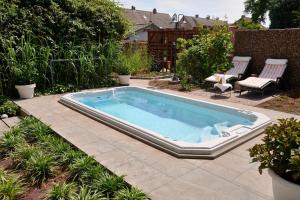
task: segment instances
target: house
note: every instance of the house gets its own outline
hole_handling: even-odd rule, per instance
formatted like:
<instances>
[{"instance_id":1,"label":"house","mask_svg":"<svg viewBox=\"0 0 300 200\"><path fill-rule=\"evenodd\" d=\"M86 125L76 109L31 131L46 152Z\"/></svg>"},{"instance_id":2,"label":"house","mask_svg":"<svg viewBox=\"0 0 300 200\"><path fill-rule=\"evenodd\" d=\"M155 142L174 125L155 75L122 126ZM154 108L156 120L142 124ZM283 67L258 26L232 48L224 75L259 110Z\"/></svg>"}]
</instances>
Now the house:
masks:
<instances>
[{"instance_id":1,"label":"house","mask_svg":"<svg viewBox=\"0 0 300 200\"><path fill-rule=\"evenodd\" d=\"M184 16L181 20L181 28L183 28L189 30L196 28L200 25L207 28L212 27L219 24L227 24L227 22L226 21L222 21L217 18L213 19L210 18L210 16L205 17L207 18L202 18L198 16L200 15L197 15L193 16Z\"/></svg>"},{"instance_id":2,"label":"house","mask_svg":"<svg viewBox=\"0 0 300 200\"><path fill-rule=\"evenodd\" d=\"M154 7L153 11L147 11L137 10L133 5L131 9L124 9L124 14L133 25L134 29L134 34L130 35L127 39L127 40L132 41L147 41L148 39L148 30L156 30L170 28L174 28L174 24L171 22L171 18L169 14L156 12L158 11Z\"/></svg>"}]
</instances>

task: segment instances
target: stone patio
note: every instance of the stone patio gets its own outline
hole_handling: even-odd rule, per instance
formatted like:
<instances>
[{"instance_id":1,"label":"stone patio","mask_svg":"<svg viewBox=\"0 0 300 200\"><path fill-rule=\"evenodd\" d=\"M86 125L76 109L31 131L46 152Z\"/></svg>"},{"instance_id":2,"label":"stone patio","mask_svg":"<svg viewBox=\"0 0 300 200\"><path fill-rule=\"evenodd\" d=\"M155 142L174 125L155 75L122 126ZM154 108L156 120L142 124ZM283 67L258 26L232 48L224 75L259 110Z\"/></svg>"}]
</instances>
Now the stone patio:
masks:
<instances>
[{"instance_id":1,"label":"stone patio","mask_svg":"<svg viewBox=\"0 0 300 200\"><path fill-rule=\"evenodd\" d=\"M45 123L51 125L52 129L67 140L88 154L94 156L97 161L113 172L118 175L126 175L125 180L132 185L138 187L147 193L150 198L155 200L198 199L247 200L263 200L272 199L272 191L271 180L267 172L260 175L257 170L258 164L250 163L250 159L248 155L247 149L260 141L263 135L259 136L236 148L214 160L188 159L179 159L165 153L124 134L87 117L62 105L58 101L61 95L47 96L33 98L35 99L15 101L26 112L38 118ZM288 114L270 110L247 106L247 103L238 103L225 99L212 99L206 94L201 94L197 91L190 93L182 93L168 90L166 91L198 99L202 99L239 108L252 110L264 113L274 120L285 117L295 117L300 119L300 116L295 116ZM147 82L137 80L132 84L140 86L147 86Z\"/></svg>"}]
</instances>

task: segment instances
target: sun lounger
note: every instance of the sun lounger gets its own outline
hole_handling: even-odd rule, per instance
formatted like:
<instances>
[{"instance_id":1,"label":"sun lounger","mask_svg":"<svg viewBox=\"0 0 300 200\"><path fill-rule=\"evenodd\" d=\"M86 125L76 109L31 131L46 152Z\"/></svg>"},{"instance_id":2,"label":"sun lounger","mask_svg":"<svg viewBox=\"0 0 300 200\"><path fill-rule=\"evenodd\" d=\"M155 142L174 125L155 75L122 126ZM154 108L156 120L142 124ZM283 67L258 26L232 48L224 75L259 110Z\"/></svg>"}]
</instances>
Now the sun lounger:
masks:
<instances>
[{"instance_id":1,"label":"sun lounger","mask_svg":"<svg viewBox=\"0 0 300 200\"><path fill-rule=\"evenodd\" d=\"M261 91L263 96L264 90L265 88L271 84L276 84L277 86L284 73L286 69L288 60L286 59L267 59L263 71L260 73L259 77L250 77L244 80L240 81L237 82L240 86L240 94L244 91L254 90Z\"/></svg>"},{"instance_id":2,"label":"sun lounger","mask_svg":"<svg viewBox=\"0 0 300 200\"><path fill-rule=\"evenodd\" d=\"M239 80L245 73L251 59L251 57L245 57L235 56L232 61L234 67L228 70L225 74L225 78L226 82L228 82L234 79ZM205 81L213 83L215 83L219 82L219 79L220 75L223 76L223 74L215 74L205 79Z\"/></svg>"}]
</instances>

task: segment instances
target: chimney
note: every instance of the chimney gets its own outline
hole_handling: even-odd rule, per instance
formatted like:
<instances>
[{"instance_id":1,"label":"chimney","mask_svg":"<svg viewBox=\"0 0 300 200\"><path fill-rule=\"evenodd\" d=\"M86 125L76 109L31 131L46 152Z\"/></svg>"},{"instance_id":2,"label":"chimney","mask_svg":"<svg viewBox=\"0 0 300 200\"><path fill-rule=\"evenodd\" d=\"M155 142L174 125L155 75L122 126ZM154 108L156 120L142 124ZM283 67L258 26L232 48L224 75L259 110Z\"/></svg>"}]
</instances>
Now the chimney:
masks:
<instances>
[{"instance_id":1,"label":"chimney","mask_svg":"<svg viewBox=\"0 0 300 200\"><path fill-rule=\"evenodd\" d=\"M133 6L132 5L131 10L136 10L136 8L137 7Z\"/></svg>"},{"instance_id":2,"label":"chimney","mask_svg":"<svg viewBox=\"0 0 300 200\"><path fill-rule=\"evenodd\" d=\"M206 18L208 20L210 20L210 15L207 15Z\"/></svg>"},{"instance_id":3,"label":"chimney","mask_svg":"<svg viewBox=\"0 0 300 200\"><path fill-rule=\"evenodd\" d=\"M245 19L245 17L247 16L243 15L242 14L241 19Z\"/></svg>"},{"instance_id":4,"label":"chimney","mask_svg":"<svg viewBox=\"0 0 300 200\"><path fill-rule=\"evenodd\" d=\"M197 14L196 13L195 18L199 18L199 15Z\"/></svg>"},{"instance_id":5,"label":"chimney","mask_svg":"<svg viewBox=\"0 0 300 200\"><path fill-rule=\"evenodd\" d=\"M157 9L155 7L153 10L153 14L157 14Z\"/></svg>"}]
</instances>

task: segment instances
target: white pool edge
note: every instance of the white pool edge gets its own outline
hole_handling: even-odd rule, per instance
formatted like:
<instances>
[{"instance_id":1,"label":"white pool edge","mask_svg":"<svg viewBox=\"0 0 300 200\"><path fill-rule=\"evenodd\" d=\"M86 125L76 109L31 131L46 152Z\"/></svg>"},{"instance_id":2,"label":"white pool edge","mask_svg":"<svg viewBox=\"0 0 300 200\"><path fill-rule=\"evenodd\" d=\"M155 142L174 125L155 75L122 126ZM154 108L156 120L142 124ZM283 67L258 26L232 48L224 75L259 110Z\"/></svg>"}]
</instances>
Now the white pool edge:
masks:
<instances>
[{"instance_id":1,"label":"white pool edge","mask_svg":"<svg viewBox=\"0 0 300 200\"><path fill-rule=\"evenodd\" d=\"M256 112L238 109L231 107L209 102L190 98L145 88L128 86L127 87L103 89L66 94L60 98L59 102L92 118L108 125L142 141L167 152L177 157L192 158L214 158L241 144L254 137L264 132L265 128L272 123L271 119L263 114ZM257 118L255 122L252 126L235 126L228 129L227 132L231 135L226 137L221 137L217 139L197 144L177 141L174 141L164 137L156 133L137 126L108 114L87 106L77 101L72 98L72 95L97 93L106 91L125 89L128 88L135 88L160 94L173 96L182 100L204 103L208 105L221 107L222 108L231 109L242 113L242 112L253 115ZM235 133L239 130L247 129L248 130L241 133Z\"/></svg>"}]
</instances>

